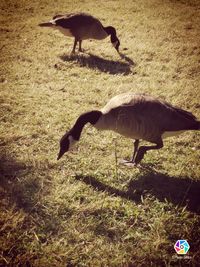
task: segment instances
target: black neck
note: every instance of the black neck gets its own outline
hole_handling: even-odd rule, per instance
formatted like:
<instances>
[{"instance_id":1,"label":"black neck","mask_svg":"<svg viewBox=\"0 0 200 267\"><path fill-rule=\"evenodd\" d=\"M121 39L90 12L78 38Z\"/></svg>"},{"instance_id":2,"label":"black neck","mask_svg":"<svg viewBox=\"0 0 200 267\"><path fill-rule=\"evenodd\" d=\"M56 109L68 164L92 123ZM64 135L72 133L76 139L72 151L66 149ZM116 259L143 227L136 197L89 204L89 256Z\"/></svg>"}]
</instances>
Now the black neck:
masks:
<instances>
[{"instance_id":1,"label":"black neck","mask_svg":"<svg viewBox=\"0 0 200 267\"><path fill-rule=\"evenodd\" d=\"M106 27L104 27L105 32L106 31L108 35L111 35L111 41L112 43L118 40L116 35L116 31L114 27L110 26Z\"/></svg>"},{"instance_id":2,"label":"black neck","mask_svg":"<svg viewBox=\"0 0 200 267\"><path fill-rule=\"evenodd\" d=\"M78 141L80 138L81 133L85 124L90 123L93 125L98 121L102 114L102 112L97 110L95 110L93 111L87 112L80 115L73 127L70 131L72 133L70 133L73 137L74 139Z\"/></svg>"}]
</instances>

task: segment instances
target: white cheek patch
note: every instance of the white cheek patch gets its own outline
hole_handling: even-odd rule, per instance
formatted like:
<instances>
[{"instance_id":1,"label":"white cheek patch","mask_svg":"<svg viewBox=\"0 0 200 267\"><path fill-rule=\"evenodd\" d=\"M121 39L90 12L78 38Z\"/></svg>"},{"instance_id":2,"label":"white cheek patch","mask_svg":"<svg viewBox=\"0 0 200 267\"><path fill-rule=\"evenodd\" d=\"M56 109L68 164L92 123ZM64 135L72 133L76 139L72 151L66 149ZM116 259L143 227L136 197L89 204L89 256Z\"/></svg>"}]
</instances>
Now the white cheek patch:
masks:
<instances>
[{"instance_id":1,"label":"white cheek patch","mask_svg":"<svg viewBox=\"0 0 200 267\"><path fill-rule=\"evenodd\" d=\"M67 150L71 150L72 148L75 144L76 143L78 142L73 138L72 134L71 136L70 134L68 138L69 142L69 149Z\"/></svg>"},{"instance_id":2,"label":"white cheek patch","mask_svg":"<svg viewBox=\"0 0 200 267\"><path fill-rule=\"evenodd\" d=\"M118 41L114 42L112 44L115 48L118 43Z\"/></svg>"}]
</instances>

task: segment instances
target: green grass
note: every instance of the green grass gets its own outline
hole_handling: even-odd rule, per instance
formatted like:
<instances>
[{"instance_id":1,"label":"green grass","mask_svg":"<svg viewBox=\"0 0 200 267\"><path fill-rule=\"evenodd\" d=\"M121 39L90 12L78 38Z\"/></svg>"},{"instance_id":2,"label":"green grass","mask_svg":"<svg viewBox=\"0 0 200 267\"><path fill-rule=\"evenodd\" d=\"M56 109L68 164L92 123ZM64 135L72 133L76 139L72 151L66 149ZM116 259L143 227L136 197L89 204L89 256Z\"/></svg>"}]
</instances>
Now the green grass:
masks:
<instances>
[{"instance_id":1,"label":"green grass","mask_svg":"<svg viewBox=\"0 0 200 267\"><path fill-rule=\"evenodd\" d=\"M200 47L200 4L198 0L164 1L159 0L111 1L6 1L2 0L1 5L2 15L0 19L1 44L0 97L1 106L0 145L0 266L121 266L125 267L138 266L197 266L200 261L200 170L199 166L200 154L200 135L196 132L188 132L165 141L163 149L150 152L146 155L141 168L129 168L119 164L120 158L130 158L132 151L132 141L110 132L100 132L89 126L85 127L80 141L74 149L57 162L56 159L59 148L59 140L66 130L70 128L81 113L94 108L101 108L114 95L128 91L152 94L190 111L200 118ZM104 25L111 25L116 27L121 44L120 50L126 56L122 60L112 47L108 38L102 41L83 41L83 47L87 52L69 57L74 39L66 38L58 32L37 27L38 23L49 20L53 15L72 11L86 11L100 18ZM186 259L177 258L173 246L177 239L187 239L191 247Z\"/></svg>"}]
</instances>

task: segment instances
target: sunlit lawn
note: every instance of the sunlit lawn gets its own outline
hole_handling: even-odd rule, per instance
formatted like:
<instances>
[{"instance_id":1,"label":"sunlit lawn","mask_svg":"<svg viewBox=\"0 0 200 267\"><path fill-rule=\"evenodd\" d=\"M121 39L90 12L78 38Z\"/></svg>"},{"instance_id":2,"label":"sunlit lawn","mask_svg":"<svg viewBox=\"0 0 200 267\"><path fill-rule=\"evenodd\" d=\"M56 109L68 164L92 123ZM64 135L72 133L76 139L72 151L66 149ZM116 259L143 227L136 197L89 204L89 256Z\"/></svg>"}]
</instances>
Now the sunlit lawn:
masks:
<instances>
[{"instance_id":1,"label":"sunlit lawn","mask_svg":"<svg viewBox=\"0 0 200 267\"><path fill-rule=\"evenodd\" d=\"M164 148L147 154L140 168L129 168L118 163L123 158L130 158L133 149L132 141L111 132L99 132L90 126L85 127L80 141L72 151L64 156L61 161L56 160L61 136L70 128L81 113L93 109L101 108L112 96L124 92L144 92L161 98L192 112L200 119L200 5L199 1L163 1L159 0L111 1L9 1L3 0L0 4L2 12L0 28L1 36L1 70L0 85L1 89L0 162L0 266L160 266L197 266L200 261L200 167L200 134L196 132L188 132L165 141ZM82 42L85 53L69 56L74 41L55 31L38 27L38 23L48 21L54 14L81 11L88 12L99 18L105 26L111 25L116 28L121 44L120 50L124 55L124 59L120 58L112 46L108 38L102 41L89 40ZM187 255L178 256L173 247L178 239L186 239L191 246Z\"/></svg>"}]
</instances>

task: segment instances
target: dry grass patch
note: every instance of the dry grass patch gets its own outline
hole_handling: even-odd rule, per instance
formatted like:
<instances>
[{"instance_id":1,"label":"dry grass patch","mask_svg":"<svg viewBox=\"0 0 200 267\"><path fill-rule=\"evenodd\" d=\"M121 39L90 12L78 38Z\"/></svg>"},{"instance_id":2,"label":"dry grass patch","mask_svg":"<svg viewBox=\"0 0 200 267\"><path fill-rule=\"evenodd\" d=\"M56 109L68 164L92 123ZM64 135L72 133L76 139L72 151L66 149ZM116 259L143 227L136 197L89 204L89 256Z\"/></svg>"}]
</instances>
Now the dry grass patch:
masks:
<instances>
[{"instance_id":1,"label":"dry grass patch","mask_svg":"<svg viewBox=\"0 0 200 267\"><path fill-rule=\"evenodd\" d=\"M81 140L75 149L58 162L56 160L60 138L82 112L101 107L114 95L128 91L149 93L167 100L192 112L200 119L199 101L200 97L200 51L199 44L200 6L199 1L164 1L158 0L146 1L71 1L0 1L2 11L0 31L1 35L0 106L1 113L0 138L0 195L1 199L0 220L0 266L171 266L197 266L200 259L199 251L200 243L199 219L200 207L199 133L189 132L177 137L166 140L164 148L159 151L149 152L144 159L143 168L128 168L117 164L120 158L129 158L132 151L132 142L111 132L99 132L89 126L84 129ZM126 56L122 60L111 45L109 39L101 41L83 41L83 47L86 52L70 57L73 40L51 30L38 28L38 23L48 20L54 14L73 11L86 11L100 18L105 26L112 25L116 27L121 44L121 52ZM173 246L177 239L187 239L191 247L188 259L177 260Z\"/></svg>"}]
</instances>

